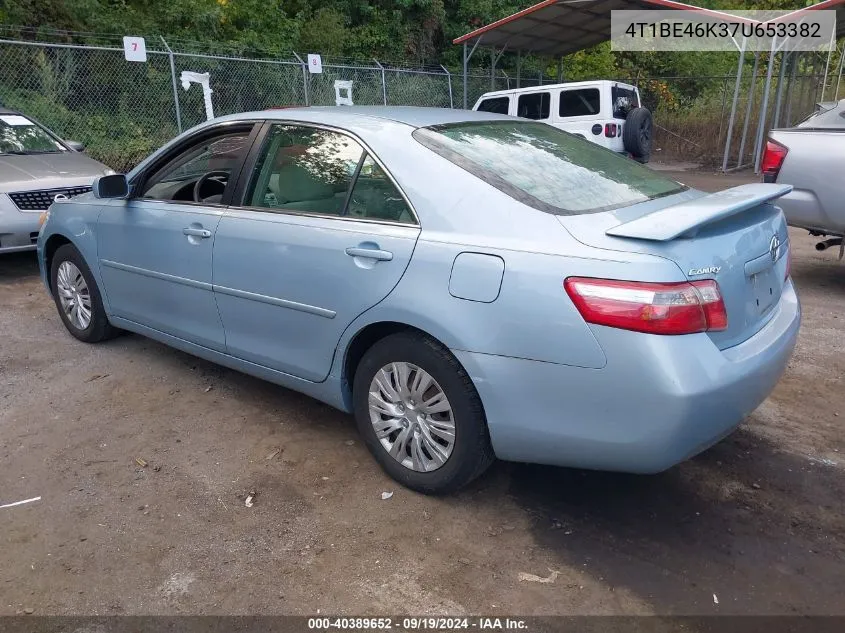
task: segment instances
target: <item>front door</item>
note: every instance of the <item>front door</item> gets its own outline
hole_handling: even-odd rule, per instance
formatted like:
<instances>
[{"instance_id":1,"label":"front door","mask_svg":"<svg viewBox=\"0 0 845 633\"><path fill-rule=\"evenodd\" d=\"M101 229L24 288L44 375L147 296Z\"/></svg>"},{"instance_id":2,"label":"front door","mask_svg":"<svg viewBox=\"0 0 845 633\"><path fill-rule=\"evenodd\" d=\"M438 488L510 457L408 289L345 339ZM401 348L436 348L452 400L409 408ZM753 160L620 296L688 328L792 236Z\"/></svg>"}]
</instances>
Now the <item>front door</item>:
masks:
<instances>
[{"instance_id":1,"label":"front door","mask_svg":"<svg viewBox=\"0 0 845 633\"><path fill-rule=\"evenodd\" d=\"M98 224L98 258L104 286L113 315L209 348L225 352L225 339L212 288L212 250L215 233L225 208L224 203L238 175L249 143L252 124L240 128L224 127L205 131L189 139L132 180L133 193L129 200L111 200L101 213Z\"/></svg>"},{"instance_id":2,"label":"front door","mask_svg":"<svg viewBox=\"0 0 845 633\"><path fill-rule=\"evenodd\" d=\"M336 346L344 330L356 317L388 295L405 272L419 233L418 223L407 203L383 168L354 139L338 132L312 127L278 124L271 125L249 176L241 207L228 209L219 223L214 247L213 284L230 354L307 380L320 381L328 375Z\"/></svg>"}]
</instances>

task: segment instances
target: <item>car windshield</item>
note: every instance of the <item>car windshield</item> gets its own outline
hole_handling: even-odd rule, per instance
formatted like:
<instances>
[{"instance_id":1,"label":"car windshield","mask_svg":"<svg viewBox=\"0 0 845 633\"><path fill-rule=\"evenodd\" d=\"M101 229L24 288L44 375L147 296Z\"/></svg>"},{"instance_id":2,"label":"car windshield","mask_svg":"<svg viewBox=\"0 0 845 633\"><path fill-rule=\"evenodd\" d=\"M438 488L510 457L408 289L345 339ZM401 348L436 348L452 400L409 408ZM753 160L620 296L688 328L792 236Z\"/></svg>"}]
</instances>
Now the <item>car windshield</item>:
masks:
<instances>
[{"instance_id":1,"label":"car windshield","mask_svg":"<svg viewBox=\"0 0 845 633\"><path fill-rule=\"evenodd\" d=\"M636 162L590 142L543 123L512 121L486 121L443 125L415 130L414 136L420 143L519 201L544 211L561 215L572 215L603 211L626 206L682 191L685 186L661 175Z\"/></svg>"},{"instance_id":2,"label":"car windshield","mask_svg":"<svg viewBox=\"0 0 845 633\"><path fill-rule=\"evenodd\" d=\"M66 151L66 148L41 127L26 117L15 114L0 114L0 154L25 154L58 153Z\"/></svg>"}]
</instances>

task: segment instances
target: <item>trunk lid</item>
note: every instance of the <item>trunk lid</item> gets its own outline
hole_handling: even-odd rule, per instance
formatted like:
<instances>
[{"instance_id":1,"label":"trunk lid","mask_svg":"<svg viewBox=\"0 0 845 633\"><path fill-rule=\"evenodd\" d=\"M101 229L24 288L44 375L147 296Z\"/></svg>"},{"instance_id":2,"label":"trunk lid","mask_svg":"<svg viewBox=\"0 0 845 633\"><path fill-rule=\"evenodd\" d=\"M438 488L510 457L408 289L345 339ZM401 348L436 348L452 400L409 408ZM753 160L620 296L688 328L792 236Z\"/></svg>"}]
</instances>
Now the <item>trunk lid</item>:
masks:
<instances>
[{"instance_id":1,"label":"trunk lid","mask_svg":"<svg viewBox=\"0 0 845 633\"><path fill-rule=\"evenodd\" d=\"M707 333L718 347L724 349L741 343L759 331L772 316L785 284L788 244L787 228L782 212L772 201L792 190L790 185L750 184L711 194L691 190L675 195L604 213L557 217L575 239L589 246L612 251L634 252L657 255L673 261L689 280L715 279L718 283L728 313L728 327L725 331ZM646 279L631 279L635 281L650 281Z\"/></svg>"}]
</instances>

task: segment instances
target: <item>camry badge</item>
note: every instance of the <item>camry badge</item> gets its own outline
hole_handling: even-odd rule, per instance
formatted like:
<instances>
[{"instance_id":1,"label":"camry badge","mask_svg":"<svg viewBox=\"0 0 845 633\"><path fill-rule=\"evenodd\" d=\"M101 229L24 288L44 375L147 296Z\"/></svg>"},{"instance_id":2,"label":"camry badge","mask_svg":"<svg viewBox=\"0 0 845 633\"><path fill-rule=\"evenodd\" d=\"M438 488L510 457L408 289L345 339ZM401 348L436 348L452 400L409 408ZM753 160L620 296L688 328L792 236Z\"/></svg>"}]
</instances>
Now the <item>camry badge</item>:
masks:
<instances>
[{"instance_id":1,"label":"camry badge","mask_svg":"<svg viewBox=\"0 0 845 633\"><path fill-rule=\"evenodd\" d=\"M701 268L694 268L689 270L687 274L689 276L694 276L711 274L713 275L718 274L721 269L721 266L711 266L713 267Z\"/></svg>"}]
</instances>

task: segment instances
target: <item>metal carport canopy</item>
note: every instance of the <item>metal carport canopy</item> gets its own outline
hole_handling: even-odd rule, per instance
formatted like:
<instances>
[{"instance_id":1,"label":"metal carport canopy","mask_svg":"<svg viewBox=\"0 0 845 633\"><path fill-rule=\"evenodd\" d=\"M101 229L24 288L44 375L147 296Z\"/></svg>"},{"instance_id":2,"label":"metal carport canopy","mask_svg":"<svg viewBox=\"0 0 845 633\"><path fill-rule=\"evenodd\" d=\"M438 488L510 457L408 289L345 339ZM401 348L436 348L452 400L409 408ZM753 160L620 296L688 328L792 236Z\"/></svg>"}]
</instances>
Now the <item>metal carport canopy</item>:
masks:
<instances>
[{"instance_id":1,"label":"metal carport canopy","mask_svg":"<svg viewBox=\"0 0 845 633\"><path fill-rule=\"evenodd\" d=\"M558 57L590 47L610 39L611 23L611 10L678 9L696 11L715 16L725 16L725 13L669 0L547 0L452 40L454 44L473 44L496 49L527 53L550 57Z\"/></svg>"}]
</instances>

